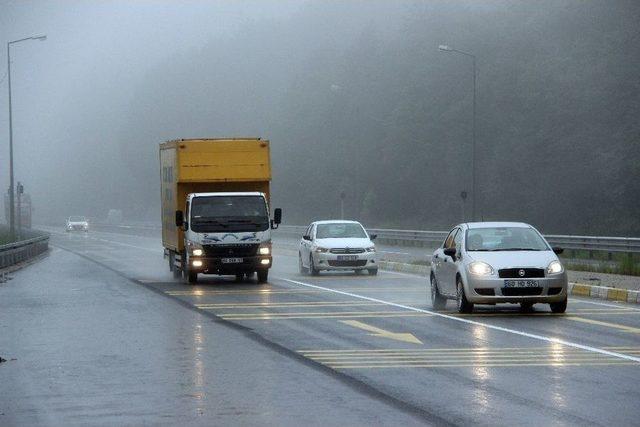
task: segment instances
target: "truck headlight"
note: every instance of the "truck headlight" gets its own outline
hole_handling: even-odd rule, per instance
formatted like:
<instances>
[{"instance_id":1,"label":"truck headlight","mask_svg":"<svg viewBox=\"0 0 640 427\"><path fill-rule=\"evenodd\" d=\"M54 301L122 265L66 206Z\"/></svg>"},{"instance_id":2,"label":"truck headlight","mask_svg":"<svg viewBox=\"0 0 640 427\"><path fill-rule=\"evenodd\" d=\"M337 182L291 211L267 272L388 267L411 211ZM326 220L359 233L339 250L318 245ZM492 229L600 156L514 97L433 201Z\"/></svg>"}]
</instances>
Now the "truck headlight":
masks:
<instances>
[{"instance_id":1,"label":"truck headlight","mask_svg":"<svg viewBox=\"0 0 640 427\"><path fill-rule=\"evenodd\" d=\"M259 254L262 255L268 255L271 253L271 249L270 246L264 245L266 246L260 246L259 249Z\"/></svg>"},{"instance_id":2,"label":"truck headlight","mask_svg":"<svg viewBox=\"0 0 640 427\"><path fill-rule=\"evenodd\" d=\"M476 261L469 264L469 272L474 275L481 276L485 276L493 274L493 267L488 264L484 262Z\"/></svg>"},{"instance_id":3,"label":"truck headlight","mask_svg":"<svg viewBox=\"0 0 640 427\"><path fill-rule=\"evenodd\" d=\"M203 254L203 249L197 248L192 250L192 255L195 256L202 256Z\"/></svg>"},{"instance_id":4,"label":"truck headlight","mask_svg":"<svg viewBox=\"0 0 640 427\"><path fill-rule=\"evenodd\" d=\"M547 269L547 273L550 274L557 274L561 273L565 270L564 269L562 265L559 261L555 260L550 263Z\"/></svg>"}]
</instances>

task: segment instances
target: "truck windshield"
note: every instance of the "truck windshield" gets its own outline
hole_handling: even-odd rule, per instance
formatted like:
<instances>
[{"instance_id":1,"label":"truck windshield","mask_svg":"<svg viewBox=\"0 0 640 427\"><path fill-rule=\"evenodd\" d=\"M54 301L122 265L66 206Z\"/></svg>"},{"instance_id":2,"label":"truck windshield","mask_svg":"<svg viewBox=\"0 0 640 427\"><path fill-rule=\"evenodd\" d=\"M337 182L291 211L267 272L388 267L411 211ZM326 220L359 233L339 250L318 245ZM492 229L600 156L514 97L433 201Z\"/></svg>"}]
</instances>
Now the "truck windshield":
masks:
<instances>
[{"instance_id":1,"label":"truck windshield","mask_svg":"<svg viewBox=\"0 0 640 427\"><path fill-rule=\"evenodd\" d=\"M191 227L193 231L202 232L245 231L263 231L268 229L269 221L265 199L260 196L213 196L209 197L196 197L191 200Z\"/></svg>"}]
</instances>

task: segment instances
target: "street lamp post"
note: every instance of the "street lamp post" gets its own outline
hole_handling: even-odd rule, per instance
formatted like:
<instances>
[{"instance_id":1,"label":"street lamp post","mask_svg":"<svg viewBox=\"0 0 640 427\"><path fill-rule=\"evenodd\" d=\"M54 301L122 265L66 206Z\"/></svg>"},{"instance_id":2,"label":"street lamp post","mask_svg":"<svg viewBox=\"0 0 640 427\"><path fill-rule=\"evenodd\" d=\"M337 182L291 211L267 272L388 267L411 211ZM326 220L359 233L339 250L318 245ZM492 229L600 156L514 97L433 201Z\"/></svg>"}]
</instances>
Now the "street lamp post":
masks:
<instances>
[{"instance_id":1,"label":"street lamp post","mask_svg":"<svg viewBox=\"0 0 640 427\"><path fill-rule=\"evenodd\" d=\"M10 51L11 45L28 40L37 40L42 41L46 40L46 35L39 36L34 36L7 42L8 91L9 113L9 150L10 160L9 171L10 177L9 200L9 207L10 237L13 241L15 237L15 213L14 176L13 153L13 140L12 115L11 66Z\"/></svg>"},{"instance_id":2,"label":"street lamp post","mask_svg":"<svg viewBox=\"0 0 640 427\"><path fill-rule=\"evenodd\" d=\"M470 53L454 49L447 45L439 45L438 49L442 52L449 53L458 53L472 58L473 68L473 104L472 135L472 220L477 221L476 210L476 200L477 196L476 177L476 75L477 77L476 68L476 56Z\"/></svg>"}]
</instances>

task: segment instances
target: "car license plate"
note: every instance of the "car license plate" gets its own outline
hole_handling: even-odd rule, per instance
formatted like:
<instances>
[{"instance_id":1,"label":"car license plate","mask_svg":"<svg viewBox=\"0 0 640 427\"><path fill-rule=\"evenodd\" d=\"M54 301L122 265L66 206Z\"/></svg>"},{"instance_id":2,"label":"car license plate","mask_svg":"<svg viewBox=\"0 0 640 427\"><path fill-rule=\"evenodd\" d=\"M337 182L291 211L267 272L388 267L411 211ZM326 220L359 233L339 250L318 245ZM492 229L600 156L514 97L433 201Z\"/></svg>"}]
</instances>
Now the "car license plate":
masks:
<instances>
[{"instance_id":1,"label":"car license plate","mask_svg":"<svg viewBox=\"0 0 640 427\"><path fill-rule=\"evenodd\" d=\"M222 263L227 264L237 263L241 263L243 262L243 258L222 258Z\"/></svg>"},{"instance_id":2,"label":"car license plate","mask_svg":"<svg viewBox=\"0 0 640 427\"><path fill-rule=\"evenodd\" d=\"M353 261L358 260L358 256L356 255L340 255L336 258L340 261Z\"/></svg>"},{"instance_id":3,"label":"car license plate","mask_svg":"<svg viewBox=\"0 0 640 427\"><path fill-rule=\"evenodd\" d=\"M532 280L505 280L504 283L504 287L539 287L538 281Z\"/></svg>"}]
</instances>

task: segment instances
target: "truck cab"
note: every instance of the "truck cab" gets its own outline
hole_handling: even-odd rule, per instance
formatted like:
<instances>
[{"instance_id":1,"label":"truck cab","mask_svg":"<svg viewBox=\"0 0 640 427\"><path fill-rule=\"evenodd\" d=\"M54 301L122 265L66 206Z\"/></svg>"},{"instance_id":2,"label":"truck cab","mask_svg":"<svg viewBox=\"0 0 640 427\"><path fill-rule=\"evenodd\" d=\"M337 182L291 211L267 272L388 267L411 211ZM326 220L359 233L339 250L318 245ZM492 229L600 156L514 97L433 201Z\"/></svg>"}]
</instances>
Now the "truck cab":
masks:
<instances>
[{"instance_id":1,"label":"truck cab","mask_svg":"<svg viewBox=\"0 0 640 427\"><path fill-rule=\"evenodd\" d=\"M266 195L260 192L209 192L188 194L185 205L185 211L176 211L176 225L184 229L184 271L190 283L197 282L197 274L235 275L238 280L257 274L258 283L267 282L269 269L272 263L271 229L277 227L281 220L281 209L275 209L273 220L269 215L269 208Z\"/></svg>"}]
</instances>

